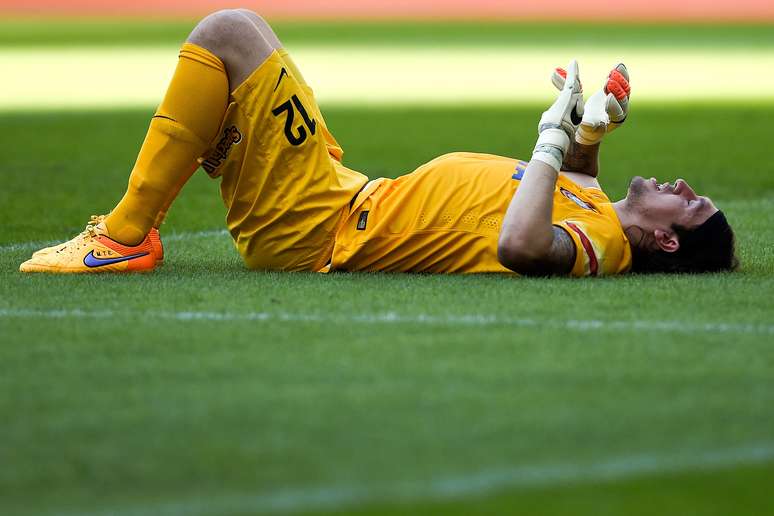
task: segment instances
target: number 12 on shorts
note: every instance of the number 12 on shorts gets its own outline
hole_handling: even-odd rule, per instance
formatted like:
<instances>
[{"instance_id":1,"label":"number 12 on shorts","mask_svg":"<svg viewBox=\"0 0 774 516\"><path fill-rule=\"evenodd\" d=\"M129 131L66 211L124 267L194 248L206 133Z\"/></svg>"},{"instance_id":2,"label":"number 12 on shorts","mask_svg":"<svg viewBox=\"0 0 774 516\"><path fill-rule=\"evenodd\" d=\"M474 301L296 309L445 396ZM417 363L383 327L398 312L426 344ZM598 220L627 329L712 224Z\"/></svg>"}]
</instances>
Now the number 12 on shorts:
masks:
<instances>
[{"instance_id":1,"label":"number 12 on shorts","mask_svg":"<svg viewBox=\"0 0 774 516\"><path fill-rule=\"evenodd\" d=\"M316 130L316 121L310 118L306 110L297 95L293 94L291 98L273 109L272 112L276 118L286 113L284 132L290 144L297 146L302 144L307 138L307 127L312 136ZM299 125L294 128L293 125L296 109L302 118L305 125Z\"/></svg>"}]
</instances>

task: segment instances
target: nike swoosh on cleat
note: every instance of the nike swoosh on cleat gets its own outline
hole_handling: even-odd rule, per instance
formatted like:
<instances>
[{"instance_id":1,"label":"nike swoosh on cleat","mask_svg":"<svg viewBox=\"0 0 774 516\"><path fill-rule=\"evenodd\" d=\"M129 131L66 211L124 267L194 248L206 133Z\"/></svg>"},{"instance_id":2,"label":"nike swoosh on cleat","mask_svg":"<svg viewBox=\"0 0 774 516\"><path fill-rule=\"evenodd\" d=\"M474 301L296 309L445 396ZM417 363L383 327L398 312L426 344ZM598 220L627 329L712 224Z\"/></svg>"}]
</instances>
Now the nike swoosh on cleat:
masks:
<instances>
[{"instance_id":1,"label":"nike swoosh on cleat","mask_svg":"<svg viewBox=\"0 0 774 516\"><path fill-rule=\"evenodd\" d=\"M283 77L288 75L288 74L287 70L283 67L281 70L277 83L273 91L276 91Z\"/></svg>"},{"instance_id":2,"label":"nike swoosh on cleat","mask_svg":"<svg viewBox=\"0 0 774 516\"><path fill-rule=\"evenodd\" d=\"M101 259L94 256L93 253L95 251L90 251L90 253L85 256L83 262L87 267L93 268L108 265L125 261L145 256L149 254L149 252L145 252L132 255L115 258Z\"/></svg>"}]
</instances>

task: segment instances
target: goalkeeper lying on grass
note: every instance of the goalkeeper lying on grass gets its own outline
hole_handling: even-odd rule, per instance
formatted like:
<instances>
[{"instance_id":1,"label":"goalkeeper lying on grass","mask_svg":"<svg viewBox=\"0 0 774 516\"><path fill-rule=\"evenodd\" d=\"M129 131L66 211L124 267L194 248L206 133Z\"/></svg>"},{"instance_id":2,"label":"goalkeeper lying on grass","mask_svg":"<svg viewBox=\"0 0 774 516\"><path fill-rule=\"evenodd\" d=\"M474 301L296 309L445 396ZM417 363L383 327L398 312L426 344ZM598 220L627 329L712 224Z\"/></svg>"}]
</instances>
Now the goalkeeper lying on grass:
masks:
<instances>
[{"instance_id":1,"label":"goalkeeper lying on grass","mask_svg":"<svg viewBox=\"0 0 774 516\"><path fill-rule=\"evenodd\" d=\"M253 12L238 9L216 12L200 22L183 45L172 81L151 123L122 200L107 216L94 217L84 232L68 242L37 252L19 268L24 272L108 272L152 270L164 258L157 228L183 185L200 166L213 178L220 178L228 228L245 263L251 268L296 271L389 271L449 273L511 273L543 275L601 276L631 271L699 272L735 269L734 235L725 218L708 197L697 196L684 180L660 184L654 179L633 178L626 198L612 203L596 181L600 139L627 119L629 90L627 69L619 64L584 106L577 62L554 74L554 83L560 90L557 100L541 117L537 144L530 162L485 154L457 153L444 155L399 178L373 180L342 165L342 150L328 129L307 83L267 23Z\"/></svg>"}]
</instances>

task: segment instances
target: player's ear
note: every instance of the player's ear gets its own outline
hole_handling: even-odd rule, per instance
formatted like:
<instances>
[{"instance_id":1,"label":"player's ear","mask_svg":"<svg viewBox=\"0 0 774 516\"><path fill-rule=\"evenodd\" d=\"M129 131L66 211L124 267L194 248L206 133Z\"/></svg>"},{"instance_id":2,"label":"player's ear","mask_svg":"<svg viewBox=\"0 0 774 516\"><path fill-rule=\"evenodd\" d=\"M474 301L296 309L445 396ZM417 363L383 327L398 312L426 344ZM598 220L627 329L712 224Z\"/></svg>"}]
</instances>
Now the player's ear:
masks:
<instances>
[{"instance_id":1,"label":"player's ear","mask_svg":"<svg viewBox=\"0 0 774 516\"><path fill-rule=\"evenodd\" d=\"M665 231L658 229L654 231L654 239L659 248L664 251L669 253L676 252L680 246L677 235L673 230Z\"/></svg>"}]
</instances>

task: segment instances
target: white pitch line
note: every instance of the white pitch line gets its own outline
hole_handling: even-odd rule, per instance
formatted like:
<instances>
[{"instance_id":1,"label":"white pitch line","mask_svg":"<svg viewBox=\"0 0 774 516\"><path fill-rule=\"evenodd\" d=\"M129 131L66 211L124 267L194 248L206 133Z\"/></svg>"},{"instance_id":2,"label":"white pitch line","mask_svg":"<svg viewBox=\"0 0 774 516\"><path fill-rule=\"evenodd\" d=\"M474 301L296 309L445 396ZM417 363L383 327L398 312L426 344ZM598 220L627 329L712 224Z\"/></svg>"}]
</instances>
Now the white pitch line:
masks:
<instances>
[{"instance_id":1,"label":"white pitch line","mask_svg":"<svg viewBox=\"0 0 774 516\"><path fill-rule=\"evenodd\" d=\"M505 489L531 489L627 479L649 475L716 470L745 465L764 464L774 460L774 443L767 442L717 450L644 453L617 456L594 462L570 462L539 464L490 469L469 473L441 476L425 480L405 481L377 486L358 484L345 485L337 484L279 489L261 493L240 493L165 501L140 505L64 514L86 516L183 515L190 516L216 514L255 513L270 514L294 512L305 510L341 510L358 504L418 501L439 501L482 495Z\"/></svg>"},{"instance_id":2,"label":"white pitch line","mask_svg":"<svg viewBox=\"0 0 774 516\"><path fill-rule=\"evenodd\" d=\"M560 329L581 332L614 331L629 331L692 334L700 333L723 334L774 335L774 325L718 322L704 323L681 321L615 320L581 319L517 318L486 314L433 315L429 314L403 314L388 312L354 315L275 312L208 312L204 311L146 312L127 310L116 311L108 310L57 309L47 310L20 308L0 308L0 319L32 318L37 319L117 319L131 317L180 321L230 322L239 321L316 323L354 325L405 324L457 326L503 326Z\"/></svg>"}]
</instances>

